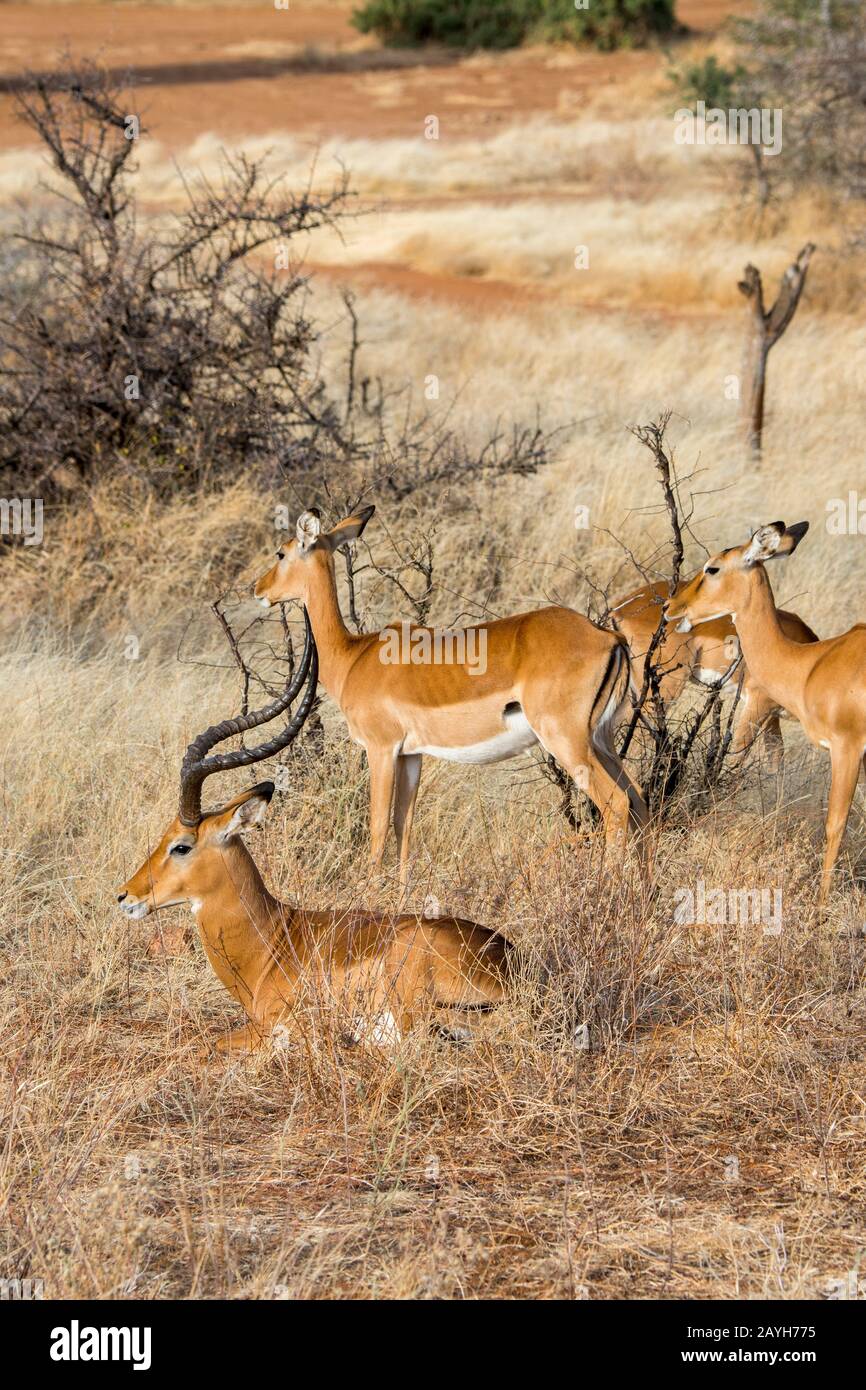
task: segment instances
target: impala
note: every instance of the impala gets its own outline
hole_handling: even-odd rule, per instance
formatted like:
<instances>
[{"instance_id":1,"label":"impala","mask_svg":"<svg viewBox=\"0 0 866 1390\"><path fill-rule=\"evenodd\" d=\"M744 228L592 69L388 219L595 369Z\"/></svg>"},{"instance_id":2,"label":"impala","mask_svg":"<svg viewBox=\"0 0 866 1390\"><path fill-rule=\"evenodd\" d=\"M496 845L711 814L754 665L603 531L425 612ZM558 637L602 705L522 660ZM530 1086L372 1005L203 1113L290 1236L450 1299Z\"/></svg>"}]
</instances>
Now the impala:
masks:
<instances>
[{"instance_id":1,"label":"impala","mask_svg":"<svg viewBox=\"0 0 866 1390\"><path fill-rule=\"evenodd\" d=\"M728 616L698 624L686 634L667 626L653 655L660 672L660 691L665 702L675 700L689 680L705 686L736 686L742 675L742 685L733 727L729 755L733 766L740 765L757 739L761 738L776 770L781 768L783 745L780 724L780 706L756 680L749 665L738 666L739 644L734 624ZM634 685L640 688L643 677L643 661L657 628L664 603L670 597L666 582L644 585L619 602L611 612L611 621L628 641L632 660ZM794 613L777 609L779 623L786 638L801 644L817 642L817 635ZM678 595L686 588L685 582L677 591Z\"/></svg>"},{"instance_id":2,"label":"impala","mask_svg":"<svg viewBox=\"0 0 866 1390\"><path fill-rule=\"evenodd\" d=\"M462 632L462 653L475 653L473 660L415 661L414 650L436 651L436 630L411 627L404 647L410 659L393 661L394 629L355 636L346 629L338 603L333 557L335 550L357 539L376 509L370 505L324 532L318 512L306 510L298 520L295 537L281 545L274 565L255 583L255 595L266 605L299 599L308 610L321 661L321 683L341 708L353 739L365 748L370 768L371 855L375 865L381 862L391 818L400 850L400 878L405 884L412 822L423 754L468 765L494 763L539 744L554 757L589 795L601 812L607 842L623 838L629 824L638 829L646 822L646 806L610 742L614 723L628 690L629 666L626 640L565 607L552 607L478 625Z\"/></svg>"},{"instance_id":3,"label":"impala","mask_svg":"<svg viewBox=\"0 0 866 1390\"><path fill-rule=\"evenodd\" d=\"M735 624L745 660L753 676L770 697L799 720L812 743L830 751L832 773L825 832L825 847L821 884L821 900L825 901L853 799L866 745L866 625L859 624L840 636L807 644L794 641L785 633L764 566L765 562L792 554L809 527L805 521L787 528L780 521L759 528L747 544L720 552L666 605L665 618L687 632L696 624L728 615Z\"/></svg>"},{"instance_id":4,"label":"impala","mask_svg":"<svg viewBox=\"0 0 866 1390\"><path fill-rule=\"evenodd\" d=\"M392 1041L428 1016L460 1036L468 1011L492 1009L506 997L511 946L502 936L469 921L450 917L429 918L354 910L314 911L280 902L271 895L241 837L244 831L262 822L274 790L273 781L260 782L213 810L201 810L202 783L210 774L256 763L288 747L302 726L315 697L318 663L308 621L307 640L298 672L282 696L263 709L210 727L190 743L182 764L179 809L155 849L117 895L120 908L132 920L180 903L191 906L207 958L223 985L245 1010L247 1023L216 1042L218 1052L254 1051L278 1028L300 1024L303 1012L322 1005L349 1021L353 1040ZM281 734L254 748L211 754L215 744L272 720L289 708L306 679L307 686L299 707Z\"/></svg>"}]
</instances>

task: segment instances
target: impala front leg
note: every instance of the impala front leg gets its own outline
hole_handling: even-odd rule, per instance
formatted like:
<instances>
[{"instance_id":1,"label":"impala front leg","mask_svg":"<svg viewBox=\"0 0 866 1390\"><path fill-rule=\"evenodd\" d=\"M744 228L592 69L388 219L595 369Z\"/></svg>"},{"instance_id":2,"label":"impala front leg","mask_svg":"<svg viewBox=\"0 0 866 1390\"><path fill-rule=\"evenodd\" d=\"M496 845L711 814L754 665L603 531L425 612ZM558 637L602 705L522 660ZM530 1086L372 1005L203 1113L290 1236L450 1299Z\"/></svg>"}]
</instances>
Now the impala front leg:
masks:
<instances>
[{"instance_id":1,"label":"impala front leg","mask_svg":"<svg viewBox=\"0 0 866 1390\"><path fill-rule=\"evenodd\" d=\"M377 868L381 865L390 821L395 781L395 755L393 749L373 749L367 748L370 776L370 830L371 842L370 855L373 866Z\"/></svg>"}]
</instances>

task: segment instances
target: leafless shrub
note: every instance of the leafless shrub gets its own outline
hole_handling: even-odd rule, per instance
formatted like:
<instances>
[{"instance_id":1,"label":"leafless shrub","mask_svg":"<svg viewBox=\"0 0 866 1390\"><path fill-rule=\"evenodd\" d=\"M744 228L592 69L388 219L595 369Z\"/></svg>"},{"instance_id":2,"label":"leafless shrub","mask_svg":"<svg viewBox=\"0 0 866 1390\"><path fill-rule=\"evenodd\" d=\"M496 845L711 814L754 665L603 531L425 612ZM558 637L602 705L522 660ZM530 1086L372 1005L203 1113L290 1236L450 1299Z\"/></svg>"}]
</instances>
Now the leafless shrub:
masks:
<instances>
[{"instance_id":1,"label":"leafless shrub","mask_svg":"<svg viewBox=\"0 0 866 1390\"><path fill-rule=\"evenodd\" d=\"M134 102L102 69L87 66L55 77L33 76L16 94L18 112L46 148L60 181L51 215L20 227L11 240L16 253L4 256L3 312L0 318L0 464L6 488L43 494L118 471L142 476L165 493L223 482L252 467L304 490L304 506L336 471L343 487L369 487L394 500L471 477L531 473L548 461L551 438L540 425L498 427L475 449L450 428L447 414L417 408L410 390L358 375L359 325L351 294L344 295L350 336L346 384L325 382L313 354L319 334L308 313L307 282L291 249L299 234L338 223L350 213L350 190L345 174L326 193L293 192L265 172L264 161L226 155L218 184L200 178L186 186L186 208L158 225L144 223L135 196L136 146L145 130L129 112Z\"/></svg>"},{"instance_id":2,"label":"leafless shrub","mask_svg":"<svg viewBox=\"0 0 866 1390\"><path fill-rule=\"evenodd\" d=\"M663 693L663 677L669 673L661 648L665 625L662 607L659 603L657 625L636 675L637 687L632 693L630 713L619 743L620 757L637 756L636 776L651 810L665 818L676 811L692 811L713 795L723 778L740 690L737 684L733 702L723 717L721 700L724 681L711 688L699 706L689 711L672 710ZM664 511L669 521L670 543L643 560L623 546L642 584L656 583L664 576L671 597L679 586L685 551L685 536L690 535L694 506L693 497L684 498L683 488L695 476L678 477L674 453L665 439L672 412L664 411L656 420L642 426L631 426L631 432L652 454L662 493L662 503L655 511ZM572 828L597 821L597 810L553 758L546 754L538 760L542 773L560 789L562 811ZM608 618L609 600L605 590L596 592L594 617L603 622ZM737 656L724 679L733 679L742 663ZM639 729L644 736L639 749L634 739Z\"/></svg>"},{"instance_id":3,"label":"leafless shrub","mask_svg":"<svg viewBox=\"0 0 866 1390\"><path fill-rule=\"evenodd\" d=\"M252 260L278 243L285 258L296 235L335 222L347 214L349 194L345 177L324 195L288 192L245 155L226 158L219 187L202 180L188 188L187 208L160 227L140 227L133 182L137 141L143 132L129 115L130 100L101 69L90 66L56 78L37 77L17 97L18 112L46 147L61 181L52 216L18 231L15 241L29 253L18 265L19 304L0 319L0 466L13 486L46 489L57 466L66 463L85 481L117 468L143 473L166 489L200 484L262 459L308 432L320 409L321 383L309 381L307 361L315 333L304 312L304 279L289 263L268 273Z\"/></svg>"}]
</instances>

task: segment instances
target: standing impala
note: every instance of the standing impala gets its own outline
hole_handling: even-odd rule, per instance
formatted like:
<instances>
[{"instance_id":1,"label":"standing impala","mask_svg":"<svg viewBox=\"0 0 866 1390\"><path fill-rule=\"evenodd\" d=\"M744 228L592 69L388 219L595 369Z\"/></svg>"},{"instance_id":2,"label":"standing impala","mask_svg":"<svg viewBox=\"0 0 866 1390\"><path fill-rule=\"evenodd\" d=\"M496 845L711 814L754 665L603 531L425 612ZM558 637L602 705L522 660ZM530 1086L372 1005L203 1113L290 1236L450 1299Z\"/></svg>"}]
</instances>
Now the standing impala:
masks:
<instances>
[{"instance_id":1,"label":"standing impala","mask_svg":"<svg viewBox=\"0 0 866 1390\"><path fill-rule=\"evenodd\" d=\"M646 806L610 742L614 723L628 689L629 667L626 641L566 607L549 607L449 634L459 652L483 653L483 660L436 662L445 645L441 631L402 625L404 659L393 661L395 629L356 636L347 631L338 606L333 551L359 537L375 509L370 505L325 533L318 513L309 510L299 517L295 538L283 544L271 569L256 582L255 595L266 605L299 599L308 609L321 661L321 682L343 711L352 737L366 749L370 769L371 849L374 865L381 862L393 807L393 825L400 848L401 881L405 883L412 819L424 754L465 764L495 763L539 744L571 774L601 811L607 842L622 839L630 822L639 829L646 821Z\"/></svg>"},{"instance_id":2,"label":"standing impala","mask_svg":"<svg viewBox=\"0 0 866 1390\"><path fill-rule=\"evenodd\" d=\"M735 626L729 617L699 623L687 633L667 627L653 655L660 672L660 690L664 701L675 701L689 680L705 686L735 686L740 679L739 646ZM757 681L750 667L745 664L742 669L742 686L733 728L729 755L732 766L740 765L757 739L761 738L777 771L781 768L783 745L780 724L780 706ZM645 585L628 596L611 610L611 621L629 642L633 668L633 684L640 688L643 677L643 661L658 626L664 603L669 597L667 583L659 582ZM779 622L786 637L797 643L817 642L817 635L794 613L777 609ZM680 584L678 594L687 587Z\"/></svg>"},{"instance_id":3,"label":"standing impala","mask_svg":"<svg viewBox=\"0 0 866 1390\"><path fill-rule=\"evenodd\" d=\"M735 624L747 666L768 695L798 718L811 742L830 751L832 773L826 825L820 900L826 899L866 748L866 625L859 624L840 636L804 645L786 635L764 566L765 562L791 554L809 528L806 521L787 528L781 521L757 529L748 544L719 552L666 606L665 617L687 633L694 624L729 615Z\"/></svg>"},{"instance_id":4,"label":"standing impala","mask_svg":"<svg viewBox=\"0 0 866 1390\"><path fill-rule=\"evenodd\" d=\"M302 1009L325 1004L348 1020L355 1039L393 1040L427 1016L461 1034L467 1011L493 1009L506 995L510 946L505 938L472 922L448 917L433 919L350 910L313 911L279 902L268 891L240 835L262 821L274 790L273 782L258 783L215 810L201 810L202 784L210 774L256 763L288 747L301 728L315 697L318 664L308 622L307 641L299 670L283 695L264 709L208 728L189 745L182 766L179 810L151 855L119 892L118 903L129 918L138 919L163 908L187 903L195 916L204 949L217 976L246 1012L248 1022L215 1044L223 1052L255 1050L280 1023L298 1022ZM282 733L258 747L211 755L215 744L269 721L288 709L306 679L308 684L300 706Z\"/></svg>"}]
</instances>

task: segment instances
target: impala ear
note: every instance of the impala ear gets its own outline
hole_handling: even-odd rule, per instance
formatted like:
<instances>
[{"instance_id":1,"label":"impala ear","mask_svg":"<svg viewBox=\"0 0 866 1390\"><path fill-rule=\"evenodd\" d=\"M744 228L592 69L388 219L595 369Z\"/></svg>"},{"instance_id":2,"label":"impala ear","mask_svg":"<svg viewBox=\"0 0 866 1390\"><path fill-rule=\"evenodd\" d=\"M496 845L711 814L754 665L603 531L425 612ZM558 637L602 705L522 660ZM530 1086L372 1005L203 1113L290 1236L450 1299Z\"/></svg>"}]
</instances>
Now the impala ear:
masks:
<instances>
[{"instance_id":1,"label":"impala ear","mask_svg":"<svg viewBox=\"0 0 866 1390\"><path fill-rule=\"evenodd\" d=\"M330 548L334 550L355 540L360 536L375 511L375 506L370 505L361 509L353 515L343 519L326 534L325 538Z\"/></svg>"},{"instance_id":2,"label":"impala ear","mask_svg":"<svg viewBox=\"0 0 866 1390\"><path fill-rule=\"evenodd\" d=\"M317 541L321 533L321 516L316 508L302 513L298 519L296 529L296 536L298 548L302 553L309 551Z\"/></svg>"},{"instance_id":3,"label":"impala ear","mask_svg":"<svg viewBox=\"0 0 866 1390\"><path fill-rule=\"evenodd\" d=\"M772 558L780 558L792 554L809 529L809 521L803 521L787 527Z\"/></svg>"},{"instance_id":4,"label":"impala ear","mask_svg":"<svg viewBox=\"0 0 866 1390\"><path fill-rule=\"evenodd\" d=\"M223 844L247 829L260 825L264 818L275 788L275 783L268 781L256 785L233 800L221 814L229 817L216 833L215 839L218 844Z\"/></svg>"},{"instance_id":5,"label":"impala ear","mask_svg":"<svg viewBox=\"0 0 866 1390\"><path fill-rule=\"evenodd\" d=\"M809 522L801 522L787 528L784 522L779 521L759 528L752 537L743 555L743 564L747 567L773 559L785 557L793 552L808 529Z\"/></svg>"},{"instance_id":6,"label":"impala ear","mask_svg":"<svg viewBox=\"0 0 866 1390\"><path fill-rule=\"evenodd\" d=\"M785 522L778 521L761 527L755 531L742 556L742 563L744 567L750 567L756 564L764 562L774 557L782 541L785 531Z\"/></svg>"}]
</instances>

